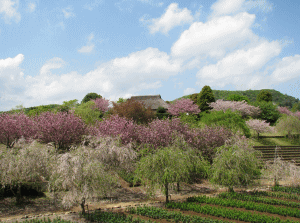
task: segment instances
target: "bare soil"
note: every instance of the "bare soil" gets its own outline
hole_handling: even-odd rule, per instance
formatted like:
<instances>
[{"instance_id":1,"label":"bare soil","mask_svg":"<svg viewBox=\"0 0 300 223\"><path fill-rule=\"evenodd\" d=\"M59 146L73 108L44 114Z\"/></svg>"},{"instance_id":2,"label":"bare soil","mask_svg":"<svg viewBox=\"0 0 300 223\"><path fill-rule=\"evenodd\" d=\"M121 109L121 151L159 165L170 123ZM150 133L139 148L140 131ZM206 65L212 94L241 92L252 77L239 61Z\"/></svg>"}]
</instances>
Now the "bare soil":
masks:
<instances>
[{"instance_id":1,"label":"bare soil","mask_svg":"<svg viewBox=\"0 0 300 223\"><path fill-rule=\"evenodd\" d=\"M65 220L69 220L73 222L89 222L86 220L78 216L81 211L80 205L68 209L64 209L57 203L55 204L54 200L47 193L47 197L38 198L26 200L22 205L16 206L15 203L15 198L7 198L0 201L0 222L21 222L35 218L41 219L46 218L54 219L58 216ZM101 210L120 212L127 214L125 211L126 207L130 207L142 205L146 205L162 207L164 206L165 198L161 192L157 191L156 196L152 199L147 198L146 192L144 187L129 187L128 183L121 179L120 178L121 187L114 193L110 199L98 201L88 201L86 211ZM184 200L188 197L198 195L206 195L213 196L221 192L226 191L226 188L215 188L208 182L205 180L197 184L190 185L183 183L180 184L180 191L171 190L170 193L172 201ZM271 182L266 181L262 181L260 186L252 187L251 189L265 190L272 185ZM198 213L190 213L190 214L207 217ZM165 220L161 220L155 219L156 222L166 222ZM147 217L138 216L139 218L147 220ZM235 191L247 190L245 189L237 189L236 187ZM279 182L284 185L289 182ZM210 218L219 219L223 219L223 218L210 217ZM185 214L189 214L189 212L184 212ZM243 222L241 221L233 221L236 222Z\"/></svg>"}]
</instances>

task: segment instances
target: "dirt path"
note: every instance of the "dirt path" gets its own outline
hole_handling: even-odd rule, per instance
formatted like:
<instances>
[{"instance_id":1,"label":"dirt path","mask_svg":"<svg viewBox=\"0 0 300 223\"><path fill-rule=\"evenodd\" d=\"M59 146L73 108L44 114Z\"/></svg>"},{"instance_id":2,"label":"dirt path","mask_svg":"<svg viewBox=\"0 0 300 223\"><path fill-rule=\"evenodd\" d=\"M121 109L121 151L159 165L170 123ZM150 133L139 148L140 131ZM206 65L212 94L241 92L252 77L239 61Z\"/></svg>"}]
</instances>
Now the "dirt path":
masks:
<instances>
[{"instance_id":1,"label":"dirt path","mask_svg":"<svg viewBox=\"0 0 300 223\"><path fill-rule=\"evenodd\" d=\"M69 220L73 222L89 222L79 217L79 213L82 209L78 206L77 206L67 210L59 206L55 207L50 198L41 198L33 199L21 206L17 207L11 204L11 197L0 201L0 222L7 222L11 223L16 221L20 222L36 218L40 219L47 218L53 219L58 216L65 220ZM145 191L143 187L139 187L131 188L126 182L121 179L121 188L117 190L112 199L98 202L87 202L89 211L97 210L121 211L125 211L126 207L132 207L142 205L148 205L161 207L164 205L165 197L159 191L154 199L147 199ZM172 191L170 192L171 200L183 200L188 197L201 194L212 195L219 193L226 190L225 188L216 190L206 181L200 182L202 183L190 185L182 183L180 192ZM262 189L268 185L263 185L259 188Z\"/></svg>"}]
</instances>

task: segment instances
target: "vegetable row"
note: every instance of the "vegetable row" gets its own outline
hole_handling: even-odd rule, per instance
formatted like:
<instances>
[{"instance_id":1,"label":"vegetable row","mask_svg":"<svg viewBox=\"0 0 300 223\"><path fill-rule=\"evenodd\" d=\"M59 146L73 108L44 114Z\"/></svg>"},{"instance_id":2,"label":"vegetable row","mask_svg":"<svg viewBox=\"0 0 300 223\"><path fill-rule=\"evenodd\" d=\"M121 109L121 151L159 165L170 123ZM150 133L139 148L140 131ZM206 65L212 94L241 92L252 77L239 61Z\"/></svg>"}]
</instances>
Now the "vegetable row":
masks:
<instances>
[{"instance_id":1,"label":"vegetable row","mask_svg":"<svg viewBox=\"0 0 300 223\"><path fill-rule=\"evenodd\" d=\"M246 211L242 211L220 207L216 207L208 205L202 205L195 203L191 203L187 202L179 203L172 202L167 204L166 205L167 208L178 209L186 211L193 211L199 213L205 214L218 217L222 217L234 220L238 220L243 221L255 223L288 223L297 222L299 223L299 221L286 220L281 220L280 218L266 215L253 213Z\"/></svg>"},{"instance_id":2,"label":"vegetable row","mask_svg":"<svg viewBox=\"0 0 300 223\"><path fill-rule=\"evenodd\" d=\"M299 200L300 202L300 195L294 194L290 194L278 191L277 192L265 191L256 191L251 193L255 196L263 196L270 197L281 198L290 199Z\"/></svg>"},{"instance_id":3,"label":"vegetable row","mask_svg":"<svg viewBox=\"0 0 300 223\"><path fill-rule=\"evenodd\" d=\"M244 208L248 210L252 210L257 211L264 212L281 215L283 216L287 216L300 218L300 213L299 209L294 208L290 208L278 207L270 205L253 202L249 201L245 201L230 199L226 199L211 197L201 196L197 196L199 197L189 197L186 202L194 202L210 204L223 206L230 207L240 208Z\"/></svg>"},{"instance_id":4,"label":"vegetable row","mask_svg":"<svg viewBox=\"0 0 300 223\"><path fill-rule=\"evenodd\" d=\"M290 187L278 186L274 186L276 187L272 187L272 191L279 191L289 193L299 194L300 196L300 187Z\"/></svg>"},{"instance_id":5,"label":"vegetable row","mask_svg":"<svg viewBox=\"0 0 300 223\"><path fill-rule=\"evenodd\" d=\"M220 198L229 199L233 199L247 201L256 202L273 205L281 205L296 208L300 208L300 203L298 202L294 202L282 200L267 198L256 196L246 194L234 193L221 193L217 196Z\"/></svg>"},{"instance_id":6,"label":"vegetable row","mask_svg":"<svg viewBox=\"0 0 300 223\"><path fill-rule=\"evenodd\" d=\"M173 211L169 211L161 208L153 207L149 207L143 206L145 207L129 208L126 210L131 214L135 214L143 216L146 216L155 219L165 219L172 220L176 222L197 223L229 223L229 221L219 220L210 219L198 216L189 215L185 215L179 212Z\"/></svg>"}]
</instances>

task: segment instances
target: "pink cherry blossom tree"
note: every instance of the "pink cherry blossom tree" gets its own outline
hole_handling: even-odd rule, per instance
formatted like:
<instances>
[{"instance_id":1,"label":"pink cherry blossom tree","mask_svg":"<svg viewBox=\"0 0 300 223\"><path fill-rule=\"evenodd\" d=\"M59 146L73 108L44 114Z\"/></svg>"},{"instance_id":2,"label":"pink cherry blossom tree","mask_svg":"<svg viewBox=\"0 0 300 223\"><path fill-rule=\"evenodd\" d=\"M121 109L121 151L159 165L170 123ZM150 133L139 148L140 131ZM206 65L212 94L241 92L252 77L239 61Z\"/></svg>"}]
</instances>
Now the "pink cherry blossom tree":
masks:
<instances>
[{"instance_id":1,"label":"pink cherry blossom tree","mask_svg":"<svg viewBox=\"0 0 300 223\"><path fill-rule=\"evenodd\" d=\"M286 107L282 107L278 106L277 110L278 108L278 110L281 114L292 115L293 113Z\"/></svg>"},{"instance_id":2,"label":"pink cherry blossom tree","mask_svg":"<svg viewBox=\"0 0 300 223\"><path fill-rule=\"evenodd\" d=\"M214 110L219 111L221 110L225 112L225 111L229 109L233 111L237 111L240 112L243 117L249 116L253 117L257 117L260 113L260 108L253 106L250 105L244 101L225 101L221 99L214 102L213 102L209 104L213 109Z\"/></svg>"},{"instance_id":3,"label":"pink cherry blossom tree","mask_svg":"<svg viewBox=\"0 0 300 223\"><path fill-rule=\"evenodd\" d=\"M250 129L254 130L257 134L258 139L259 138L259 134L261 133L268 132L273 132L274 130L270 125L270 123L267 123L265 120L251 119L247 121L246 122L246 123Z\"/></svg>"},{"instance_id":4,"label":"pink cherry blossom tree","mask_svg":"<svg viewBox=\"0 0 300 223\"><path fill-rule=\"evenodd\" d=\"M194 102L190 99L187 99L183 98L181 99L176 101L172 104L169 105L168 111L171 115L176 116L178 116L182 113L197 114L201 112L197 105L192 103Z\"/></svg>"},{"instance_id":5,"label":"pink cherry blossom tree","mask_svg":"<svg viewBox=\"0 0 300 223\"><path fill-rule=\"evenodd\" d=\"M96 98L95 100L91 100L95 102L95 104L94 109L98 109L99 111L103 112L103 113L108 111L109 104L109 100L107 100L103 98Z\"/></svg>"}]
</instances>

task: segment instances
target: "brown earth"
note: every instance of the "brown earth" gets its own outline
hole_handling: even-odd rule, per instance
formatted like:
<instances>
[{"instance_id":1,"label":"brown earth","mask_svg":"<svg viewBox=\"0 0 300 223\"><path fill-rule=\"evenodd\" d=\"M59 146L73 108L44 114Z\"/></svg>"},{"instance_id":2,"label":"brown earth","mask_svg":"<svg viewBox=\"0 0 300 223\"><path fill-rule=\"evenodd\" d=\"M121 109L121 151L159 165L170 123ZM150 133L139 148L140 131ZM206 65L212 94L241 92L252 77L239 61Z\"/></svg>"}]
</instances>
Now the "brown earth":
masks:
<instances>
[{"instance_id":1,"label":"brown earth","mask_svg":"<svg viewBox=\"0 0 300 223\"><path fill-rule=\"evenodd\" d=\"M78 216L81 209L79 205L69 209L64 209L58 205L54 205L53 198L47 197L45 198L39 198L27 200L21 205L19 206L14 205L14 199L8 198L0 201L0 222L21 222L35 218L41 219L46 218L54 219L59 215L62 219L69 220L73 222L89 222L86 220ZM126 207L144 205L148 205L162 207L164 206L165 197L158 191L155 198L147 199L146 193L144 187L129 187L128 183L121 179L120 178L121 187L113 195L110 200L105 200L93 202L93 201L88 202L88 211L96 210L98 209L110 211L122 212L126 214L125 211ZM172 201L184 200L188 197L198 195L207 195L212 196L226 190L226 188L215 188L205 180L197 184L190 185L183 183L180 184L180 191L178 192L171 190L170 194ZM262 182L260 186L253 187L252 189L264 190L270 186L270 182L266 181ZM199 216L208 217L198 213L192 213ZM138 216L139 218L147 220L147 217ZM156 220L156 222L167 222L164 220ZM224 219L210 216L210 218L219 219ZM246 189L234 189L237 191ZM237 223L242 221L232 221ZM187 214L190 212L185 212L183 213ZM286 182L279 182L282 184Z\"/></svg>"}]
</instances>

